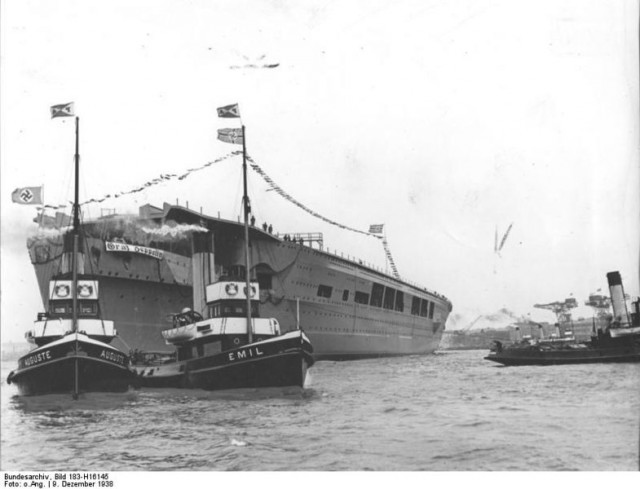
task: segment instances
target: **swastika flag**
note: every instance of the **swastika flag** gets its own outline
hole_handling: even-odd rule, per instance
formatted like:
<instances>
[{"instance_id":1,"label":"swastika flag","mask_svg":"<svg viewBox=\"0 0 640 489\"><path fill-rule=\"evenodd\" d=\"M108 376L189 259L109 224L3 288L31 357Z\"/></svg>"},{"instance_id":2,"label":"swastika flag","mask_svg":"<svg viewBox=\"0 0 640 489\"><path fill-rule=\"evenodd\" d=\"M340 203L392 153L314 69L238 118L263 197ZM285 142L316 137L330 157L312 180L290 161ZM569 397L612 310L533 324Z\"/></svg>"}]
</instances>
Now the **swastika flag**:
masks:
<instances>
[{"instance_id":1,"label":"swastika flag","mask_svg":"<svg viewBox=\"0 0 640 489\"><path fill-rule=\"evenodd\" d=\"M25 205L43 205L43 187L41 186L39 187L29 187L19 188L15 189L12 193L12 202Z\"/></svg>"}]
</instances>

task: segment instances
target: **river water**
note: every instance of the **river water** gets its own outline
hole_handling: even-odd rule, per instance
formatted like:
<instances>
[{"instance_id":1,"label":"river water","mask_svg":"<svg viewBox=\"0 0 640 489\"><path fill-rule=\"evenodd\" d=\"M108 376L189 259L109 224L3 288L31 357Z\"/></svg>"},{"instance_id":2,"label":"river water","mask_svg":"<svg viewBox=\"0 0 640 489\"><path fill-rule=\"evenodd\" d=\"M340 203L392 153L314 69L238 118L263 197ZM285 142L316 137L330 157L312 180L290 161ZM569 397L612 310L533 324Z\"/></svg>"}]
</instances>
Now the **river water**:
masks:
<instances>
[{"instance_id":1,"label":"river water","mask_svg":"<svg viewBox=\"0 0 640 489\"><path fill-rule=\"evenodd\" d=\"M639 470L640 415L640 364L627 364L532 367L502 367L483 360L486 351L443 351L434 355L342 362L318 362L312 367L306 389L241 390L215 393L195 390L148 389L121 394L85 394L77 402L62 394L21 399L5 379L16 362L2 362L1 407L1 469L5 471L53 470L58 471L216 471L220 470L265 471L635 471Z\"/></svg>"}]
</instances>

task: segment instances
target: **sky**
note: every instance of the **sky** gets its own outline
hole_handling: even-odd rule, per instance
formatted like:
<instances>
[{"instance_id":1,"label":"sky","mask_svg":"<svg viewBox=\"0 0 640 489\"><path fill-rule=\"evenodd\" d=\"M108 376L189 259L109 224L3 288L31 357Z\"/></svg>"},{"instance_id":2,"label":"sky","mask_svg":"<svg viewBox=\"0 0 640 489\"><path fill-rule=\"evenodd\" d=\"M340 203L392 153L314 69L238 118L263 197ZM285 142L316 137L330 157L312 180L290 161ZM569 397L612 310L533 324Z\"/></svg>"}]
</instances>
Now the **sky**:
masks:
<instances>
[{"instance_id":1,"label":"sky","mask_svg":"<svg viewBox=\"0 0 640 489\"><path fill-rule=\"evenodd\" d=\"M0 141L1 341L20 341L42 307L25 239L36 231L36 208L11 203L11 192L18 187L44 185L46 205L58 205L72 200L74 135L72 118L50 119L49 106L73 101L80 120L81 201L126 191L167 173L184 173L239 148L216 140L216 129L237 126L238 120L217 118L216 107L238 103L246 131L248 153L275 182L303 205L330 220L365 232L371 224L384 224L387 241L401 277L448 296L454 306L449 328L465 326L478 316L504 308L540 321L554 321L553 315L532 305L573 297L583 304L591 292L607 292L606 272L620 270L627 294L638 297L640 197L638 46L638 3L630 0L433 0L317 1L101 0L4 0L0 7ZM209 214L234 219L240 212L241 160L237 156L176 181L83 208L85 218L99 217L102 208L135 213L140 205L181 202ZM327 247L388 269L380 241L331 225L308 214L271 191L257 173L249 173L249 191L258 221L272 223L276 232L322 232ZM499 256L494 250L494 236L513 225ZM573 315L591 316L589 309L581 305Z\"/></svg>"}]
</instances>

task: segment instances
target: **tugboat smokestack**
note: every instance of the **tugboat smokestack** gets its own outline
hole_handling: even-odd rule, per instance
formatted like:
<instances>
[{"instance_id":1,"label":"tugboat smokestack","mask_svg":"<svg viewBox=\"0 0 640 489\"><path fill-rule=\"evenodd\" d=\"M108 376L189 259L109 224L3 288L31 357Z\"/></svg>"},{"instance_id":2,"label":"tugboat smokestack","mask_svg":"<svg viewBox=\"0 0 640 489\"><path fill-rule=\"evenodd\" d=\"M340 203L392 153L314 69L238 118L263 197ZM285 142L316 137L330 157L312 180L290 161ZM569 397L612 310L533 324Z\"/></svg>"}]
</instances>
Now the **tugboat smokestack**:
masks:
<instances>
[{"instance_id":1,"label":"tugboat smokestack","mask_svg":"<svg viewBox=\"0 0 640 489\"><path fill-rule=\"evenodd\" d=\"M620 274L618 271L616 271L607 273L607 278L609 286L612 306L614 318L614 322L619 322L619 326L629 325L630 321L625 299L624 291Z\"/></svg>"}]
</instances>

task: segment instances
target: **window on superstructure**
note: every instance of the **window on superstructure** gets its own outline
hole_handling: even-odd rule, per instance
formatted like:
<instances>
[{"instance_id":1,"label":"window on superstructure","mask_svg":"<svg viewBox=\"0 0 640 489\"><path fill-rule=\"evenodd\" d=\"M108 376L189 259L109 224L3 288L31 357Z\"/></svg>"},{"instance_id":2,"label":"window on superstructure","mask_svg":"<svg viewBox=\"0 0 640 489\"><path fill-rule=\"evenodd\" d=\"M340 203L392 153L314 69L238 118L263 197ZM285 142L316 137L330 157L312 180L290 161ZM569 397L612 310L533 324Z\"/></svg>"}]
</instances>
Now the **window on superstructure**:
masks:
<instances>
[{"instance_id":1,"label":"window on superstructure","mask_svg":"<svg viewBox=\"0 0 640 489\"><path fill-rule=\"evenodd\" d=\"M377 283L373 283L372 286L370 305L378 307L381 307L383 302L384 286Z\"/></svg>"},{"instance_id":2,"label":"window on superstructure","mask_svg":"<svg viewBox=\"0 0 640 489\"><path fill-rule=\"evenodd\" d=\"M390 287L385 287L384 299L383 306L386 309L394 309L395 299L395 289L394 289Z\"/></svg>"},{"instance_id":3,"label":"window on superstructure","mask_svg":"<svg viewBox=\"0 0 640 489\"><path fill-rule=\"evenodd\" d=\"M62 315L67 314L71 312L71 306L69 302L69 304L58 302L53 302L53 300L50 304L50 311L52 315L53 316L58 315Z\"/></svg>"},{"instance_id":4,"label":"window on superstructure","mask_svg":"<svg viewBox=\"0 0 640 489\"><path fill-rule=\"evenodd\" d=\"M317 296L321 297L330 298L331 298L332 292L332 287L324 285L323 286L322 284L318 286Z\"/></svg>"},{"instance_id":5,"label":"window on superstructure","mask_svg":"<svg viewBox=\"0 0 640 489\"><path fill-rule=\"evenodd\" d=\"M429 316L428 315L428 313L429 301L422 299L421 304L420 312L420 316L425 317Z\"/></svg>"},{"instance_id":6,"label":"window on superstructure","mask_svg":"<svg viewBox=\"0 0 640 489\"><path fill-rule=\"evenodd\" d=\"M404 310L404 295L402 291L396 291L395 302L395 310L401 312L405 311Z\"/></svg>"},{"instance_id":7,"label":"window on superstructure","mask_svg":"<svg viewBox=\"0 0 640 489\"><path fill-rule=\"evenodd\" d=\"M90 302L80 301L79 308L79 314L83 316L96 316L97 314L97 304L93 302Z\"/></svg>"},{"instance_id":8,"label":"window on superstructure","mask_svg":"<svg viewBox=\"0 0 640 489\"><path fill-rule=\"evenodd\" d=\"M221 342L219 341L215 341L213 342L205 343L204 346L204 354L208 356L209 355L213 355L221 352Z\"/></svg>"},{"instance_id":9,"label":"window on superstructure","mask_svg":"<svg viewBox=\"0 0 640 489\"><path fill-rule=\"evenodd\" d=\"M420 299L417 297L413 296L412 299L411 314L414 315L419 315L420 313Z\"/></svg>"},{"instance_id":10,"label":"window on superstructure","mask_svg":"<svg viewBox=\"0 0 640 489\"><path fill-rule=\"evenodd\" d=\"M346 290L343 290L342 300L344 301L348 301L349 297L349 290L345 289Z\"/></svg>"},{"instance_id":11,"label":"window on superstructure","mask_svg":"<svg viewBox=\"0 0 640 489\"><path fill-rule=\"evenodd\" d=\"M354 301L357 303L364 304L368 304L369 302L369 294L364 292L358 291L356 291L355 294Z\"/></svg>"},{"instance_id":12,"label":"window on superstructure","mask_svg":"<svg viewBox=\"0 0 640 489\"><path fill-rule=\"evenodd\" d=\"M434 302L430 302L429 306L429 310L428 317L429 319L433 319L434 311Z\"/></svg>"}]
</instances>

